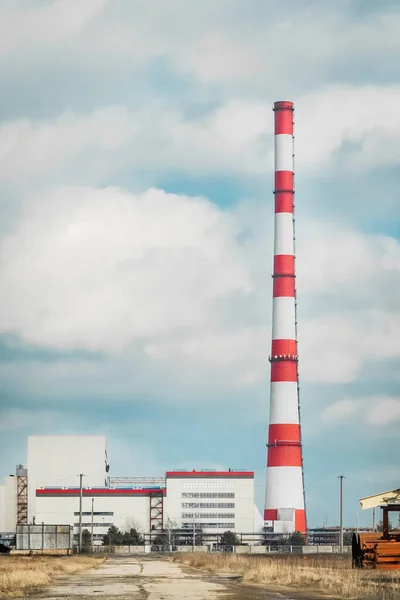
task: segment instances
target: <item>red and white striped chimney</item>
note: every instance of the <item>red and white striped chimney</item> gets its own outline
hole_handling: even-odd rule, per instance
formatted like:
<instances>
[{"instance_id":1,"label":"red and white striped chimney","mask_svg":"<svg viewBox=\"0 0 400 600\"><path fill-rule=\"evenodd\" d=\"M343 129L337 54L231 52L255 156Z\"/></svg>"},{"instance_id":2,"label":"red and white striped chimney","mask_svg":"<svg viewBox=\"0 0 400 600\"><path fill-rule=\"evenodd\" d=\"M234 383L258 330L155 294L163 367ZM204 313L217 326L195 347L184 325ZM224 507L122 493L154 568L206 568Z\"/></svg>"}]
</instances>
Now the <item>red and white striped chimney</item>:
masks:
<instances>
[{"instance_id":1,"label":"red and white striped chimney","mask_svg":"<svg viewBox=\"0 0 400 600\"><path fill-rule=\"evenodd\" d=\"M295 509L295 531L306 533L306 517L305 510L298 384L298 372L296 308L294 228L294 191L293 102L282 101L274 103L275 119L275 209L273 286L272 346L271 353L270 414L267 459L267 475L264 520L269 521L285 520L283 509Z\"/></svg>"}]
</instances>

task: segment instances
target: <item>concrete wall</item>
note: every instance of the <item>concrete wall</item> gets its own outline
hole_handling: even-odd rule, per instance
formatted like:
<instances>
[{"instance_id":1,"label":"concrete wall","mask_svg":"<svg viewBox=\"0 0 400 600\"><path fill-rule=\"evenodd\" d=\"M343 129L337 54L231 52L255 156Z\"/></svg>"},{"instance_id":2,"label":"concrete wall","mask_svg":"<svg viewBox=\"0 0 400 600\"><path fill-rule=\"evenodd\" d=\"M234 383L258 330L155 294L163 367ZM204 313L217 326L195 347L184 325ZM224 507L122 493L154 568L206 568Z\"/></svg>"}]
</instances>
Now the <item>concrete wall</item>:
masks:
<instances>
[{"instance_id":1,"label":"concrete wall","mask_svg":"<svg viewBox=\"0 0 400 600\"><path fill-rule=\"evenodd\" d=\"M152 547L148 546L142 545L140 546L111 546L111 548L108 546L98 546L94 549L96 553L100 553L105 554L109 553L118 554L139 554L150 553Z\"/></svg>"},{"instance_id":2,"label":"concrete wall","mask_svg":"<svg viewBox=\"0 0 400 600\"><path fill-rule=\"evenodd\" d=\"M109 552L119 554L140 554L152 552L150 546L112 546L111 549L107 546L95 547L95 551L99 553L107 553ZM297 553L306 555L313 554L340 554L340 546L331 546L309 547L303 547L287 548L287 552L295 551ZM235 554L249 555L265 555L277 553L277 550L272 547L260 546L236 546L233 550ZM181 546L176 549L180 553L188 553L193 552L193 546ZM209 551L209 547L205 545L203 546L195 546L195 552L205 553ZM344 546L344 554L348 555L351 554L351 547Z\"/></svg>"},{"instance_id":3,"label":"concrete wall","mask_svg":"<svg viewBox=\"0 0 400 600\"><path fill-rule=\"evenodd\" d=\"M16 495L16 477L11 476L7 476L4 481L4 485L0 485L0 532L15 532L17 511L16 502L17 502Z\"/></svg>"},{"instance_id":4,"label":"concrete wall","mask_svg":"<svg viewBox=\"0 0 400 600\"><path fill-rule=\"evenodd\" d=\"M79 473L84 473L84 486L104 486L106 478L106 467L107 453L106 438L102 436L29 436L28 441L28 452L27 461L28 475L29 503L28 507L29 523L36 514L36 488L50 486L56 487L61 486L66 486L70 487L79 486Z\"/></svg>"},{"instance_id":5,"label":"concrete wall","mask_svg":"<svg viewBox=\"0 0 400 600\"><path fill-rule=\"evenodd\" d=\"M140 546L111 546L111 549L107 546L100 546L95 548L95 552L105 554L109 553L116 554L137 554L152 553L151 546L147 545ZM184 553L193 552L192 546L182 546L178 548L180 553ZM195 552L208 552L208 546L195 546Z\"/></svg>"},{"instance_id":6,"label":"concrete wall","mask_svg":"<svg viewBox=\"0 0 400 600\"><path fill-rule=\"evenodd\" d=\"M5 492L5 485L0 485L0 532L4 532L6 531L5 526L6 513Z\"/></svg>"},{"instance_id":7,"label":"concrete wall","mask_svg":"<svg viewBox=\"0 0 400 600\"><path fill-rule=\"evenodd\" d=\"M5 480L5 504L6 508L5 517L5 531L10 532L14 532L16 527L17 511L17 481L16 477L12 476L8 476Z\"/></svg>"},{"instance_id":8,"label":"concrete wall","mask_svg":"<svg viewBox=\"0 0 400 600\"><path fill-rule=\"evenodd\" d=\"M45 552L49 550L64 550L71 549L73 545L72 530L70 526L66 525L20 525L17 527L16 540L16 550L32 550Z\"/></svg>"},{"instance_id":9,"label":"concrete wall","mask_svg":"<svg viewBox=\"0 0 400 600\"><path fill-rule=\"evenodd\" d=\"M303 548L303 554L311 555L316 554L329 554L331 553L340 554L340 546L307 546ZM344 546L343 551L345 553L351 553L352 551L351 546Z\"/></svg>"}]
</instances>

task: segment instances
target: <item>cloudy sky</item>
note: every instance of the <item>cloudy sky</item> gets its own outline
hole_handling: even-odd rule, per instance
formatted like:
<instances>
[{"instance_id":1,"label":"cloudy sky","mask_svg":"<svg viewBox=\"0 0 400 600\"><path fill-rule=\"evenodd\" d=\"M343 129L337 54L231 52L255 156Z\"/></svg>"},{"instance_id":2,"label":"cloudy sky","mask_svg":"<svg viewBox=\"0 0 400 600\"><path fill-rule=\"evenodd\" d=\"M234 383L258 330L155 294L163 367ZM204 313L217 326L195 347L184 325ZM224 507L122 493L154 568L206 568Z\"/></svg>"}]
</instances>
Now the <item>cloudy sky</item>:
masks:
<instances>
[{"instance_id":1,"label":"cloudy sky","mask_svg":"<svg viewBox=\"0 0 400 600\"><path fill-rule=\"evenodd\" d=\"M310 526L338 523L338 475L345 475L345 522L356 524L359 497L399 486L400 382L400 62L400 8L397 0L167 0L0 0L0 289L0 477L14 470L16 462L25 461L27 434L74 433L108 435L112 475L158 475L168 468L244 468L256 470L256 503L263 508L269 393L269 351L271 334L273 177L273 101L285 99L296 102L296 212L301 393L308 513ZM359 522L369 524L372 515L362 513Z\"/></svg>"}]
</instances>

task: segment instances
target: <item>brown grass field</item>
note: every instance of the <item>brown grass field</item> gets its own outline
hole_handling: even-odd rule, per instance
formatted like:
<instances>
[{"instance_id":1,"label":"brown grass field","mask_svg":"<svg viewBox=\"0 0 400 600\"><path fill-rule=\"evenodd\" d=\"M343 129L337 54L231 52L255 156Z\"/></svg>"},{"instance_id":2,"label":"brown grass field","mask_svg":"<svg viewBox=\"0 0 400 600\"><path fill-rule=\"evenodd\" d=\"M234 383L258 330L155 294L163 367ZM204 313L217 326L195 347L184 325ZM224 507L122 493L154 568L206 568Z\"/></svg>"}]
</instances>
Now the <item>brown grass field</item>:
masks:
<instances>
[{"instance_id":1,"label":"brown grass field","mask_svg":"<svg viewBox=\"0 0 400 600\"><path fill-rule=\"evenodd\" d=\"M101 558L83 556L68 556L60 557L35 555L37 556L24 556L0 555L0 598L25 595L29 592L50 584L54 575L66 575L75 573L95 567L105 560Z\"/></svg>"},{"instance_id":2,"label":"brown grass field","mask_svg":"<svg viewBox=\"0 0 400 600\"><path fill-rule=\"evenodd\" d=\"M385 572L381 571L351 569L351 558L334 555L321 555L313 557L293 556L247 556L231 554L218 554L184 553L175 555L174 560L182 564L215 573L223 573L232 572L243 575L243 582L264 584L273 588L285 588L305 592L314 592L339 598L370 600L400 600L400 571Z\"/></svg>"}]
</instances>

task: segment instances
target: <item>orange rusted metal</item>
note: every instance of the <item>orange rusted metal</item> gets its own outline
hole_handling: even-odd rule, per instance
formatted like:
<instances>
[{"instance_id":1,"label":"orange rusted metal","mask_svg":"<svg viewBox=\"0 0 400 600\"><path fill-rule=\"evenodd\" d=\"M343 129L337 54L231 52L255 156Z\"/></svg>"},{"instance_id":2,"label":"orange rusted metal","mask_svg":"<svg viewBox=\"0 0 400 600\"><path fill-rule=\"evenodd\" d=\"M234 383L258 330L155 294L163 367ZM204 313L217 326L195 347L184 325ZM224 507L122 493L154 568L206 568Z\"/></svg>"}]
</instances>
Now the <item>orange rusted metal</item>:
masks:
<instances>
[{"instance_id":1,"label":"orange rusted metal","mask_svg":"<svg viewBox=\"0 0 400 600\"><path fill-rule=\"evenodd\" d=\"M353 563L353 567L386 570L400 570L400 531L389 531L389 512L400 512L400 504L382 506L383 514L383 531L375 533L362 533L353 535L352 549Z\"/></svg>"}]
</instances>

